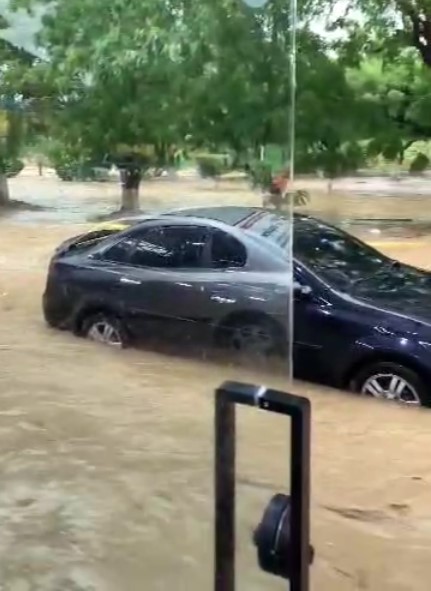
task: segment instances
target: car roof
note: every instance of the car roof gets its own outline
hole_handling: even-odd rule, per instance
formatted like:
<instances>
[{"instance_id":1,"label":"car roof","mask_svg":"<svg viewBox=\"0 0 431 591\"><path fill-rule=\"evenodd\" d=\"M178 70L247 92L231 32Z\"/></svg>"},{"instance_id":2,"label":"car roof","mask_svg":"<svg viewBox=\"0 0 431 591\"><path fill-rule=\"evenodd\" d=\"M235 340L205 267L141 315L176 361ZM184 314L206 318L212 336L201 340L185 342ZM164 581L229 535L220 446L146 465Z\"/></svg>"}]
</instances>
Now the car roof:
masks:
<instances>
[{"instance_id":1,"label":"car roof","mask_svg":"<svg viewBox=\"0 0 431 591\"><path fill-rule=\"evenodd\" d=\"M246 206L219 206L205 207L189 207L172 210L164 213L163 216L189 217L198 218L205 218L221 222L233 226L237 225L253 214L259 211L263 211L263 208Z\"/></svg>"},{"instance_id":2,"label":"car roof","mask_svg":"<svg viewBox=\"0 0 431 591\"><path fill-rule=\"evenodd\" d=\"M147 221L155 220L162 220L168 218L176 219L176 221L183 221L194 219L198 220L203 219L214 222L231 226L240 226L250 218L259 213L268 213L268 215L277 215L277 211L260 207L246 206L213 206L211 207L199 206L197 207L188 207L159 212L131 215L99 223L94 229L97 230L126 230ZM295 223L302 221L317 221L306 215L294 213L294 217ZM278 215L284 217L282 213Z\"/></svg>"},{"instance_id":3,"label":"car roof","mask_svg":"<svg viewBox=\"0 0 431 591\"><path fill-rule=\"evenodd\" d=\"M227 205L225 206L204 206L180 208L163 212L161 216L191 217L196 218L204 218L224 223L231 226L241 225L248 218L257 213L266 213L269 215L278 215L288 220L288 216L276 210L255 206L235 206ZM302 222L309 222L314 223L320 221L306 214L294 212L293 217L295 223Z\"/></svg>"}]
</instances>

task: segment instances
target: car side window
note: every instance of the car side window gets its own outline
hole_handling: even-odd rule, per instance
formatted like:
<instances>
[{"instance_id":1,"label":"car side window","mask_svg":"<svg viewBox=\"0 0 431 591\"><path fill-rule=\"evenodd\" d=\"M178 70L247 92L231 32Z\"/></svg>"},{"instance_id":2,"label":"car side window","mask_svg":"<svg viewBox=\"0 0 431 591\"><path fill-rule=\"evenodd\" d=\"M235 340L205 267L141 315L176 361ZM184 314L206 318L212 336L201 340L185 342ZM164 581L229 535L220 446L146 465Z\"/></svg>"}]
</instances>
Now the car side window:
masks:
<instances>
[{"instance_id":1,"label":"car side window","mask_svg":"<svg viewBox=\"0 0 431 591\"><path fill-rule=\"evenodd\" d=\"M104 251L101 257L104 260L125 264L129 262L135 246L135 240L131 238L126 238L116 243L112 246Z\"/></svg>"},{"instance_id":2,"label":"car side window","mask_svg":"<svg viewBox=\"0 0 431 591\"><path fill-rule=\"evenodd\" d=\"M136 240L136 245L130 259L130 263L137 266L159 268L198 268L202 266L203 253L207 239L207 233L205 227L195 226L158 226L144 230L135 236Z\"/></svg>"},{"instance_id":3,"label":"car side window","mask_svg":"<svg viewBox=\"0 0 431 591\"><path fill-rule=\"evenodd\" d=\"M242 243L234 237L227 233L218 229L214 229L212 233L211 252L211 262L213 268L232 268L230 267L240 268L245 266L247 259L247 254L246 249Z\"/></svg>"}]
</instances>

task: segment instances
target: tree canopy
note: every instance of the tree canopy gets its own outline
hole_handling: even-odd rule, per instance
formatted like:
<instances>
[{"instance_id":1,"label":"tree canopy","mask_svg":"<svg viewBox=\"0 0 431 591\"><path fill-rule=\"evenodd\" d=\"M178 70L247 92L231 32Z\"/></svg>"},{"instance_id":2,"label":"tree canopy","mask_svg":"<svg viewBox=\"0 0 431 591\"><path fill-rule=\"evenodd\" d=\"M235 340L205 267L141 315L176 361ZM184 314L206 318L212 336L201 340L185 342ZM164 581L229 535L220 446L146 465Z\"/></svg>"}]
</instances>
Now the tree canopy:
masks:
<instances>
[{"instance_id":1,"label":"tree canopy","mask_svg":"<svg viewBox=\"0 0 431 591\"><path fill-rule=\"evenodd\" d=\"M263 9L253 10L239 0L168 0L160 4L149 0L49 0L38 39L46 59L32 59L14 80L15 91L32 100L49 124L49 132L70 152L85 161L110 161L141 172L150 162L164 163L174 146L202 149L231 151L238 159L265 144L285 145L289 121L290 79L290 24L289 3L284 0L270 0ZM330 20L333 1L299 0L296 131L297 135L297 163L299 170L320 170L330 178L359 167L370 153L400 160L411 142L428 138L430 63L427 57L428 21L425 0L352 0L343 16ZM30 9L42 1L15 0L14 5ZM317 33L316 22L323 22L326 14L332 25Z\"/></svg>"}]
</instances>

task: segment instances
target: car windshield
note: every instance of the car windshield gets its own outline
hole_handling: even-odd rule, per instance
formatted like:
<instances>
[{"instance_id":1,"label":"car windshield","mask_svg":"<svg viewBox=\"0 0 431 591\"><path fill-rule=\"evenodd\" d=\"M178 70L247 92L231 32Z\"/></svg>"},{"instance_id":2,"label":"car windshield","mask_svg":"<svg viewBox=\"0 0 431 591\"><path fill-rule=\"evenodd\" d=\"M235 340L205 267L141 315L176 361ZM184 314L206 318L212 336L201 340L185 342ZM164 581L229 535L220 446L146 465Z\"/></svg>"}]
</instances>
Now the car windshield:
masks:
<instances>
[{"instance_id":1,"label":"car windshield","mask_svg":"<svg viewBox=\"0 0 431 591\"><path fill-rule=\"evenodd\" d=\"M345 290L359 285L364 286L375 277L379 276L392 268L393 261L356 238L336 228L313 219L305 218L300 218L295 225L294 236L294 248L295 256L311 270L337 289Z\"/></svg>"},{"instance_id":2,"label":"car windshield","mask_svg":"<svg viewBox=\"0 0 431 591\"><path fill-rule=\"evenodd\" d=\"M392 261L381 253L352 236L336 228L312 218L298 216L295 220L294 227L294 255L312 271L335 288L345 290L357 285L364 289L368 279L391 268ZM268 240L274 246L287 252L290 225L286 221L282 215L260 211L252 214L240 224L241 228Z\"/></svg>"},{"instance_id":3,"label":"car windshield","mask_svg":"<svg viewBox=\"0 0 431 591\"><path fill-rule=\"evenodd\" d=\"M274 246L287 252L289 244L290 234L292 226L287 217L277 213L274 213L263 210L255 210L248 216L240 221L237 226L244 231L249 232L267 240Z\"/></svg>"},{"instance_id":4,"label":"car windshield","mask_svg":"<svg viewBox=\"0 0 431 591\"><path fill-rule=\"evenodd\" d=\"M294 248L295 256L305 264L311 270L337 289L350 292L359 297L386 300L395 294L402 294L405 300L413 300L429 292L430 282L428 274L422 271L391 259L351 235L317 220L303 217L296 220L294 234Z\"/></svg>"}]
</instances>

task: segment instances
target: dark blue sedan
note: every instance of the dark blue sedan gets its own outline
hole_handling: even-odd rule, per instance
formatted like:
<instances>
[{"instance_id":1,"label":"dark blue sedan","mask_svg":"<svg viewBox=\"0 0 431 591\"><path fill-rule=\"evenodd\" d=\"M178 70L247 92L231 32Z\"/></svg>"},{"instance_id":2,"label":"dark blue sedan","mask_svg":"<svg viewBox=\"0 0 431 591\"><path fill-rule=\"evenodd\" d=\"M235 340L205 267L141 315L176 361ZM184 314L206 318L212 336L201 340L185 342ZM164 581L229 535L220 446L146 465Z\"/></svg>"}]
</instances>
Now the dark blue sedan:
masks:
<instances>
[{"instance_id":1,"label":"dark blue sedan","mask_svg":"<svg viewBox=\"0 0 431 591\"><path fill-rule=\"evenodd\" d=\"M125 219L69 240L58 248L51 262L44 299L44 313L48 323L115 346L122 346L133 338L147 334L152 324L161 325L174 320L188 326L207 325L217 344L248 352L285 354L289 333L287 328L289 284L288 270L294 269L294 371L297 377L351 390L366 395L412 404L431 405L431 274L393 260L341 230L309 216L295 215L293 239L294 260L289 263L288 248L292 238L289 221L282 216L259 208L230 207L188 209L164 214Z\"/></svg>"}]
</instances>

